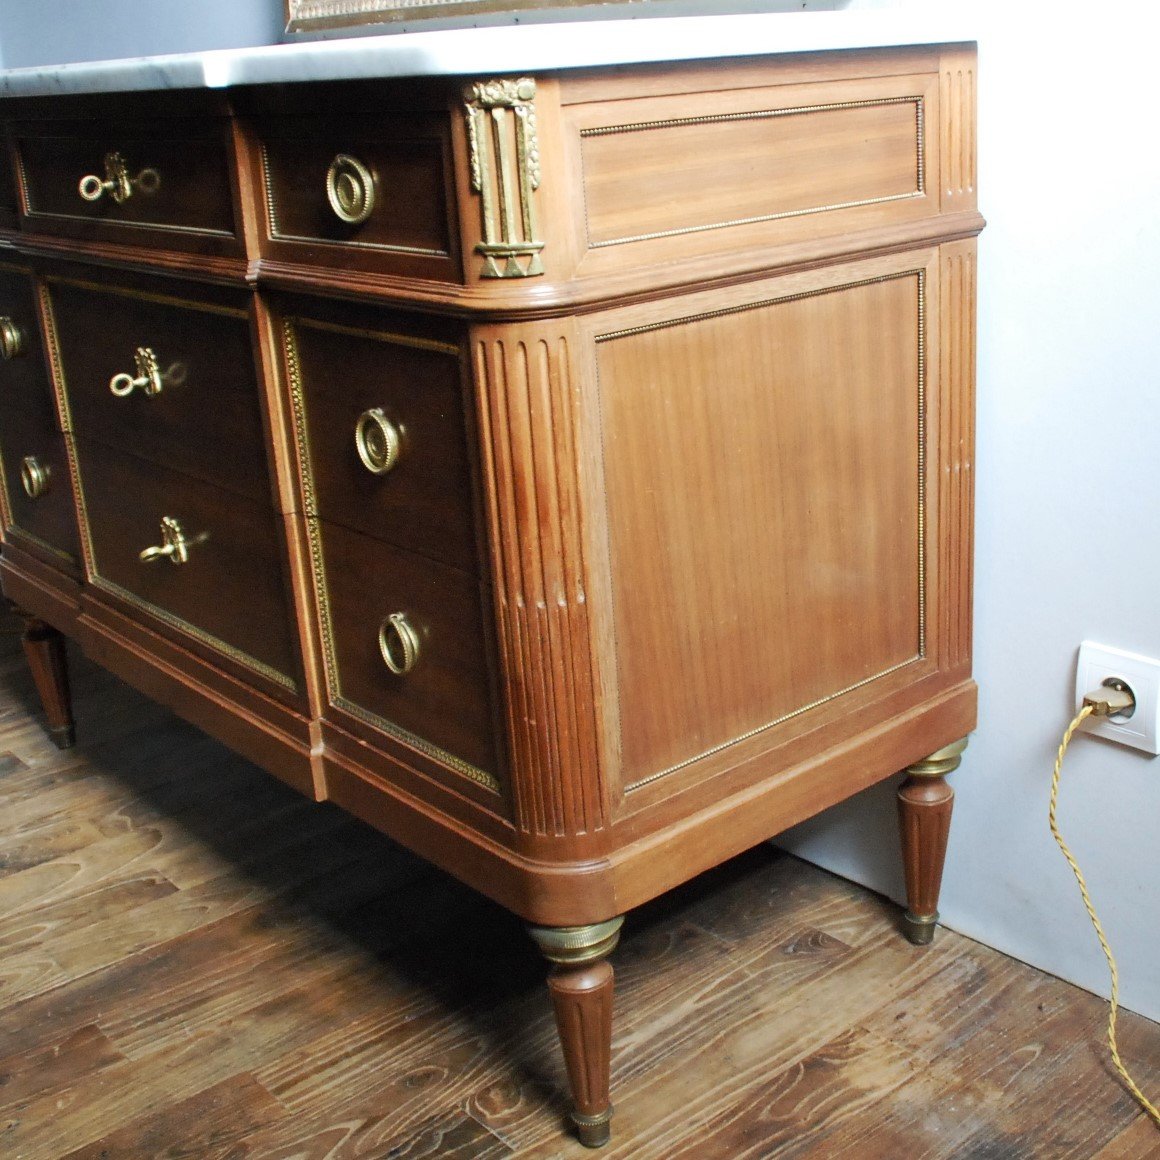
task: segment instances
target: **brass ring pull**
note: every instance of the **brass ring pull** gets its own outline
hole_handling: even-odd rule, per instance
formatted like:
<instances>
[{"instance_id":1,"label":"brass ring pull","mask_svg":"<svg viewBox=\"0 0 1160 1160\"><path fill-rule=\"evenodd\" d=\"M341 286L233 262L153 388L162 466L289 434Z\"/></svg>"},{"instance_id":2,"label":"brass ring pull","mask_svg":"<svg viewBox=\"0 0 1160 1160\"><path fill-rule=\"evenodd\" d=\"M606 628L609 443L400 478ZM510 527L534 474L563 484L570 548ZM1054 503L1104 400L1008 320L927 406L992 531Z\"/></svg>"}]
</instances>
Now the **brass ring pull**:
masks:
<instances>
[{"instance_id":1,"label":"brass ring pull","mask_svg":"<svg viewBox=\"0 0 1160 1160\"><path fill-rule=\"evenodd\" d=\"M28 456L23 458L21 465L21 484L29 498L36 499L47 493L49 489L51 476L51 470L48 465L41 463L35 456Z\"/></svg>"},{"instance_id":2,"label":"brass ring pull","mask_svg":"<svg viewBox=\"0 0 1160 1160\"><path fill-rule=\"evenodd\" d=\"M148 547L139 553L140 562L148 563L167 558L175 565L185 564L189 558L189 548L193 542L186 537L180 524L176 518L166 515L161 521L162 545Z\"/></svg>"},{"instance_id":3,"label":"brass ring pull","mask_svg":"<svg viewBox=\"0 0 1160 1160\"><path fill-rule=\"evenodd\" d=\"M110 151L104 155L105 179L97 175L87 175L81 178L78 188L81 197L86 201L95 202L99 200L107 193L116 204L121 204L133 194L134 181L130 179L125 161L118 151Z\"/></svg>"},{"instance_id":4,"label":"brass ring pull","mask_svg":"<svg viewBox=\"0 0 1160 1160\"><path fill-rule=\"evenodd\" d=\"M356 450L363 465L373 474L381 475L391 470L398 463L402 450L402 431L388 419L380 408L373 408L362 413L357 421L355 435Z\"/></svg>"},{"instance_id":5,"label":"brass ring pull","mask_svg":"<svg viewBox=\"0 0 1160 1160\"><path fill-rule=\"evenodd\" d=\"M360 224L369 218L374 209L376 197L373 173L361 162L349 154L337 154L331 164L327 174L327 197L333 211L341 221L353 225Z\"/></svg>"},{"instance_id":6,"label":"brass ring pull","mask_svg":"<svg viewBox=\"0 0 1160 1160\"><path fill-rule=\"evenodd\" d=\"M5 360L10 360L26 353L24 333L12 318L8 316L0 316L0 356Z\"/></svg>"},{"instance_id":7,"label":"brass ring pull","mask_svg":"<svg viewBox=\"0 0 1160 1160\"><path fill-rule=\"evenodd\" d=\"M404 675L412 671L420 656L420 640L418 634L407 619L405 613L397 612L389 615L381 624L378 637L380 652L387 667L393 674Z\"/></svg>"},{"instance_id":8,"label":"brass ring pull","mask_svg":"<svg viewBox=\"0 0 1160 1160\"><path fill-rule=\"evenodd\" d=\"M136 377L126 373L120 373L113 376L109 384L110 392L118 397L126 397L136 389L141 389L148 396L157 395L162 390L163 381L157 357L151 348L138 347L135 352Z\"/></svg>"}]
</instances>

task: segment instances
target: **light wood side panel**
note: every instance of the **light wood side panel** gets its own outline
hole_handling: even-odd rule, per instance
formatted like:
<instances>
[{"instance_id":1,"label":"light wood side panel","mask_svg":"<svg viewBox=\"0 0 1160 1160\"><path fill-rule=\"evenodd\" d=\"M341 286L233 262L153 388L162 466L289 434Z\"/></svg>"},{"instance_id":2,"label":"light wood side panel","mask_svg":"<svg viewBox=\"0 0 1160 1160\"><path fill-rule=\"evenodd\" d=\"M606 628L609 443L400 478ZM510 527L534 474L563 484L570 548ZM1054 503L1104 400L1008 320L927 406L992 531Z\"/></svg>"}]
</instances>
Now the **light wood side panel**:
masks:
<instances>
[{"instance_id":1,"label":"light wood side panel","mask_svg":"<svg viewBox=\"0 0 1160 1160\"><path fill-rule=\"evenodd\" d=\"M597 248L704 231L721 231L758 222L826 215L855 207L923 199L926 184L925 135L926 101L932 78L924 75L825 85L785 86L773 89L630 101L586 111L579 118L588 245Z\"/></svg>"},{"instance_id":2,"label":"light wood side panel","mask_svg":"<svg viewBox=\"0 0 1160 1160\"><path fill-rule=\"evenodd\" d=\"M574 364L575 324L563 323L475 329L473 336L482 462L487 502L498 632L509 734L514 814L518 828L529 834L561 837L594 833L606 826L607 804L597 753L597 680L593 664L586 563L582 538L584 449L581 386Z\"/></svg>"},{"instance_id":3,"label":"light wood side panel","mask_svg":"<svg viewBox=\"0 0 1160 1160\"><path fill-rule=\"evenodd\" d=\"M941 256L939 353L941 390L939 432L940 442L938 568L940 603L939 663L947 669L970 661L972 643L975 401L976 243L972 241L944 245Z\"/></svg>"},{"instance_id":4,"label":"light wood side panel","mask_svg":"<svg viewBox=\"0 0 1160 1160\"><path fill-rule=\"evenodd\" d=\"M924 655L924 562L924 267L875 278L851 274L846 284L798 279L786 297L772 284L769 298L693 316L673 316L599 336L597 349L614 619L623 786L630 789L889 674Z\"/></svg>"}]
</instances>

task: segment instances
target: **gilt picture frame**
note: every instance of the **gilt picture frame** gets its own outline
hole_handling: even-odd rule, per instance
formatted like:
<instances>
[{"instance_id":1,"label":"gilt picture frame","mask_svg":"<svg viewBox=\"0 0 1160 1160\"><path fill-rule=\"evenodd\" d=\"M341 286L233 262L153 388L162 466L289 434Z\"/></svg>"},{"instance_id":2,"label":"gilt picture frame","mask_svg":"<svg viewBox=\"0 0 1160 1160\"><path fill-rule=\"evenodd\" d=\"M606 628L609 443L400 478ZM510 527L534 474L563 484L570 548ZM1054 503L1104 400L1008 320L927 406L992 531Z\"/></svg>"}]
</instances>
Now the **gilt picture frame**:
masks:
<instances>
[{"instance_id":1,"label":"gilt picture frame","mask_svg":"<svg viewBox=\"0 0 1160 1160\"><path fill-rule=\"evenodd\" d=\"M287 33L429 19L491 15L532 10L590 8L638 3L642 0L284 0Z\"/></svg>"}]
</instances>

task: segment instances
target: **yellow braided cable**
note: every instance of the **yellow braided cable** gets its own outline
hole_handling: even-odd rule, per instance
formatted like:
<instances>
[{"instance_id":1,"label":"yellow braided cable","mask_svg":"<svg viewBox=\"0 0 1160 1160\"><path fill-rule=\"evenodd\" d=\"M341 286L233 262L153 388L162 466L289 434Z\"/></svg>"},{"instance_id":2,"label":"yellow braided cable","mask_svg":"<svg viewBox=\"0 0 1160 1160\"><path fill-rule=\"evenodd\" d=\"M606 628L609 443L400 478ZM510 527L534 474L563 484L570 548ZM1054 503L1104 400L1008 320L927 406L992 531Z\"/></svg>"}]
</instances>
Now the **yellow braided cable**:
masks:
<instances>
[{"instance_id":1,"label":"yellow braided cable","mask_svg":"<svg viewBox=\"0 0 1160 1160\"><path fill-rule=\"evenodd\" d=\"M1066 751L1075 733L1086 718L1094 712L1092 706L1086 704L1071 722L1063 736L1055 764L1050 797L1049 820L1051 831L1060 849L1075 875L1085 908L1095 930L1109 967L1111 986L1107 1038L1114 1067L1130 1091L1154 1122L1160 1127L1160 1112L1144 1095L1127 1070L1120 1057L1116 1036L1119 984L1117 967L1113 954L1091 900L1083 874L1073 854L1059 831L1056 818L1058 795L1062 765Z\"/></svg>"}]
</instances>

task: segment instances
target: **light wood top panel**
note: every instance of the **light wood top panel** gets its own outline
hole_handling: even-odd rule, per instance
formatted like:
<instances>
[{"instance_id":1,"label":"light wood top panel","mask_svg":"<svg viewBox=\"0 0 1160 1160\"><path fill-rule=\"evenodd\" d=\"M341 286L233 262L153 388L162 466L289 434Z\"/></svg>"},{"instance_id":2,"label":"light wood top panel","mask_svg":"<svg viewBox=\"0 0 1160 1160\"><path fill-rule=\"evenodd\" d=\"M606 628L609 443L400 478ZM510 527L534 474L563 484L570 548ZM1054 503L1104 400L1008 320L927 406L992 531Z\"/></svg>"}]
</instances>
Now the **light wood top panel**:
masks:
<instances>
[{"instance_id":1,"label":"light wood top panel","mask_svg":"<svg viewBox=\"0 0 1160 1160\"><path fill-rule=\"evenodd\" d=\"M938 170L928 155L927 121L936 81L930 73L825 84L787 85L738 92L685 94L620 101L568 110L578 141L578 168L583 197L582 233L589 251L585 269L597 260L592 251L632 248L637 261L751 244L755 227L768 242L782 243L836 231L913 219L934 209L926 193ZM600 261L623 261L606 254Z\"/></svg>"}]
</instances>

